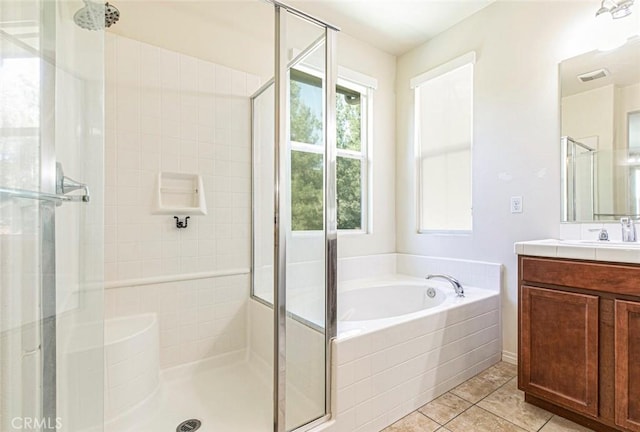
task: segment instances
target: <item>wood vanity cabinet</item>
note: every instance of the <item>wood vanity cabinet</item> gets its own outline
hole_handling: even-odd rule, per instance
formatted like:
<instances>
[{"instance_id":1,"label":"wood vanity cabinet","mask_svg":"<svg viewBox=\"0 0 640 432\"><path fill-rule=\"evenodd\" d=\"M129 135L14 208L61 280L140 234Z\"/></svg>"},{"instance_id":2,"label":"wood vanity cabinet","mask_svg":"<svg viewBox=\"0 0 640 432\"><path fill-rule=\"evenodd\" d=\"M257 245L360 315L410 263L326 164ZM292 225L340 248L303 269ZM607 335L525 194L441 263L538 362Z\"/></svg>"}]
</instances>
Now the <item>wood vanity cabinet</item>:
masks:
<instances>
[{"instance_id":1,"label":"wood vanity cabinet","mask_svg":"<svg viewBox=\"0 0 640 432\"><path fill-rule=\"evenodd\" d=\"M597 431L640 431L640 265L538 257L520 255L519 260L519 297L518 306L519 328L519 347L518 386L524 392L526 401L577 422Z\"/></svg>"}]
</instances>

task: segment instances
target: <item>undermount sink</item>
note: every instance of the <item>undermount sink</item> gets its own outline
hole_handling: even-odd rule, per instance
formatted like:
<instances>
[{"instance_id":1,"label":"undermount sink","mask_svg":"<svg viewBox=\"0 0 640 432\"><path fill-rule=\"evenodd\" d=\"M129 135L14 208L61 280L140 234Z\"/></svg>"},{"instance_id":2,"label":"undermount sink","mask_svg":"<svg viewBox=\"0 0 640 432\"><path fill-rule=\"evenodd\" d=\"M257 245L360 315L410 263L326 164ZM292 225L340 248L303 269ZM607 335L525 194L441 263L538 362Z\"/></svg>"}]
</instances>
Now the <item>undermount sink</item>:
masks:
<instances>
[{"instance_id":1,"label":"undermount sink","mask_svg":"<svg viewBox=\"0 0 640 432\"><path fill-rule=\"evenodd\" d=\"M607 241L589 240L560 240L560 244L561 243L573 246L592 246L605 247L628 248L640 248L640 243L638 242Z\"/></svg>"}]
</instances>

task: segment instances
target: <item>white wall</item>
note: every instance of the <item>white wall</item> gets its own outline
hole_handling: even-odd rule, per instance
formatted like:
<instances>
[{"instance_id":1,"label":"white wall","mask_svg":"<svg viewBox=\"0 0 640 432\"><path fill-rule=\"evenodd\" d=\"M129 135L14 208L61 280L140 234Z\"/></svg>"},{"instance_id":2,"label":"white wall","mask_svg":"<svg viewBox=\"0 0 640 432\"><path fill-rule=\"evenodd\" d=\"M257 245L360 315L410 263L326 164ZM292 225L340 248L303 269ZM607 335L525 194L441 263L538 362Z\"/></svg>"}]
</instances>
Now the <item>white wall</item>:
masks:
<instances>
[{"instance_id":1,"label":"white wall","mask_svg":"<svg viewBox=\"0 0 640 432\"><path fill-rule=\"evenodd\" d=\"M338 253L340 257L380 254L395 252L396 240L395 226L396 222L395 162L396 155L395 142L395 124L396 92L395 88L396 70L396 61L395 57L343 33L338 34L338 65L375 78L379 86L373 93L373 104L371 161L372 177L371 192L372 206L370 210L372 217L371 232L363 235L339 234Z\"/></svg>"},{"instance_id":2,"label":"white wall","mask_svg":"<svg viewBox=\"0 0 640 432\"><path fill-rule=\"evenodd\" d=\"M397 163L396 167L397 226L397 252L471 259L502 263L505 267L502 301L504 350L511 354L517 351L517 260L512 248L515 241L558 236L560 216L559 111L558 62L594 48L592 24L597 2L497 2L398 59L397 82ZM420 235L416 234L415 179L412 126L413 122L413 95L409 87L409 79L472 50L476 50L473 162L473 205L474 225L472 235ZM522 196L524 213L512 215L509 210L510 196Z\"/></svg>"},{"instance_id":3,"label":"white wall","mask_svg":"<svg viewBox=\"0 0 640 432\"><path fill-rule=\"evenodd\" d=\"M561 132L563 136L567 135L575 139L598 136L598 149L613 149L614 133L613 127L614 119L614 110L615 88L613 84L605 86L568 96L562 98L562 123Z\"/></svg>"}]
</instances>

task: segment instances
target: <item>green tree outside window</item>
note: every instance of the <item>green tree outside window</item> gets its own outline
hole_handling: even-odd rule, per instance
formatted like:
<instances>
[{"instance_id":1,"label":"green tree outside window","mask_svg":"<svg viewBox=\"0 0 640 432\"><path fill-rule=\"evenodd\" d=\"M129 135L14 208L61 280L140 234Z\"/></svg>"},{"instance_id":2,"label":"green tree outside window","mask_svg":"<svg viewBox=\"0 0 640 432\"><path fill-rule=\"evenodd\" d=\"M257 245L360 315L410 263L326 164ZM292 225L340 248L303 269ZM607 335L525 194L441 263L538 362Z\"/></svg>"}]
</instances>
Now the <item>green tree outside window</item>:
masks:
<instances>
[{"instance_id":1,"label":"green tree outside window","mask_svg":"<svg viewBox=\"0 0 640 432\"><path fill-rule=\"evenodd\" d=\"M360 94L350 90L338 88L336 103L337 148L354 152L353 157L337 156L338 228L342 230L362 229L362 160L359 153L362 147L361 138L361 107ZM291 197L292 229L296 231L319 230L323 229L323 153L298 150L294 148L291 153ZM290 84L290 138L292 142L305 144L318 145L323 144L323 133L321 117L321 80L312 76L294 70Z\"/></svg>"}]
</instances>

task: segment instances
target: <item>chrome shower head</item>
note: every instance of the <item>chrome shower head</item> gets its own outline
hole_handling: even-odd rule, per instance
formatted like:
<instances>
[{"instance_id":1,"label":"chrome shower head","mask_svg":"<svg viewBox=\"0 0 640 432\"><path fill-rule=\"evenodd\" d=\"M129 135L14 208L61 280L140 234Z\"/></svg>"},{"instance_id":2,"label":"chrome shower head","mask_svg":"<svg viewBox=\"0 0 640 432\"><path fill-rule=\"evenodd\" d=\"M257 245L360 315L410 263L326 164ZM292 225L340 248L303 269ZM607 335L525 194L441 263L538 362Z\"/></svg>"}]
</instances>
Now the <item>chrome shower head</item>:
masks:
<instances>
[{"instance_id":1,"label":"chrome shower head","mask_svg":"<svg viewBox=\"0 0 640 432\"><path fill-rule=\"evenodd\" d=\"M108 3L103 4L99 3L95 3L88 0L84 0L85 6L74 14L74 22L82 28L89 30L100 30L110 26L118 21L120 17L120 12L116 7Z\"/></svg>"},{"instance_id":2,"label":"chrome shower head","mask_svg":"<svg viewBox=\"0 0 640 432\"><path fill-rule=\"evenodd\" d=\"M631 8L633 5L635 0L602 0L601 6L595 14L596 18L605 13L610 13L612 18L615 19L623 18L630 15L632 12Z\"/></svg>"}]
</instances>

